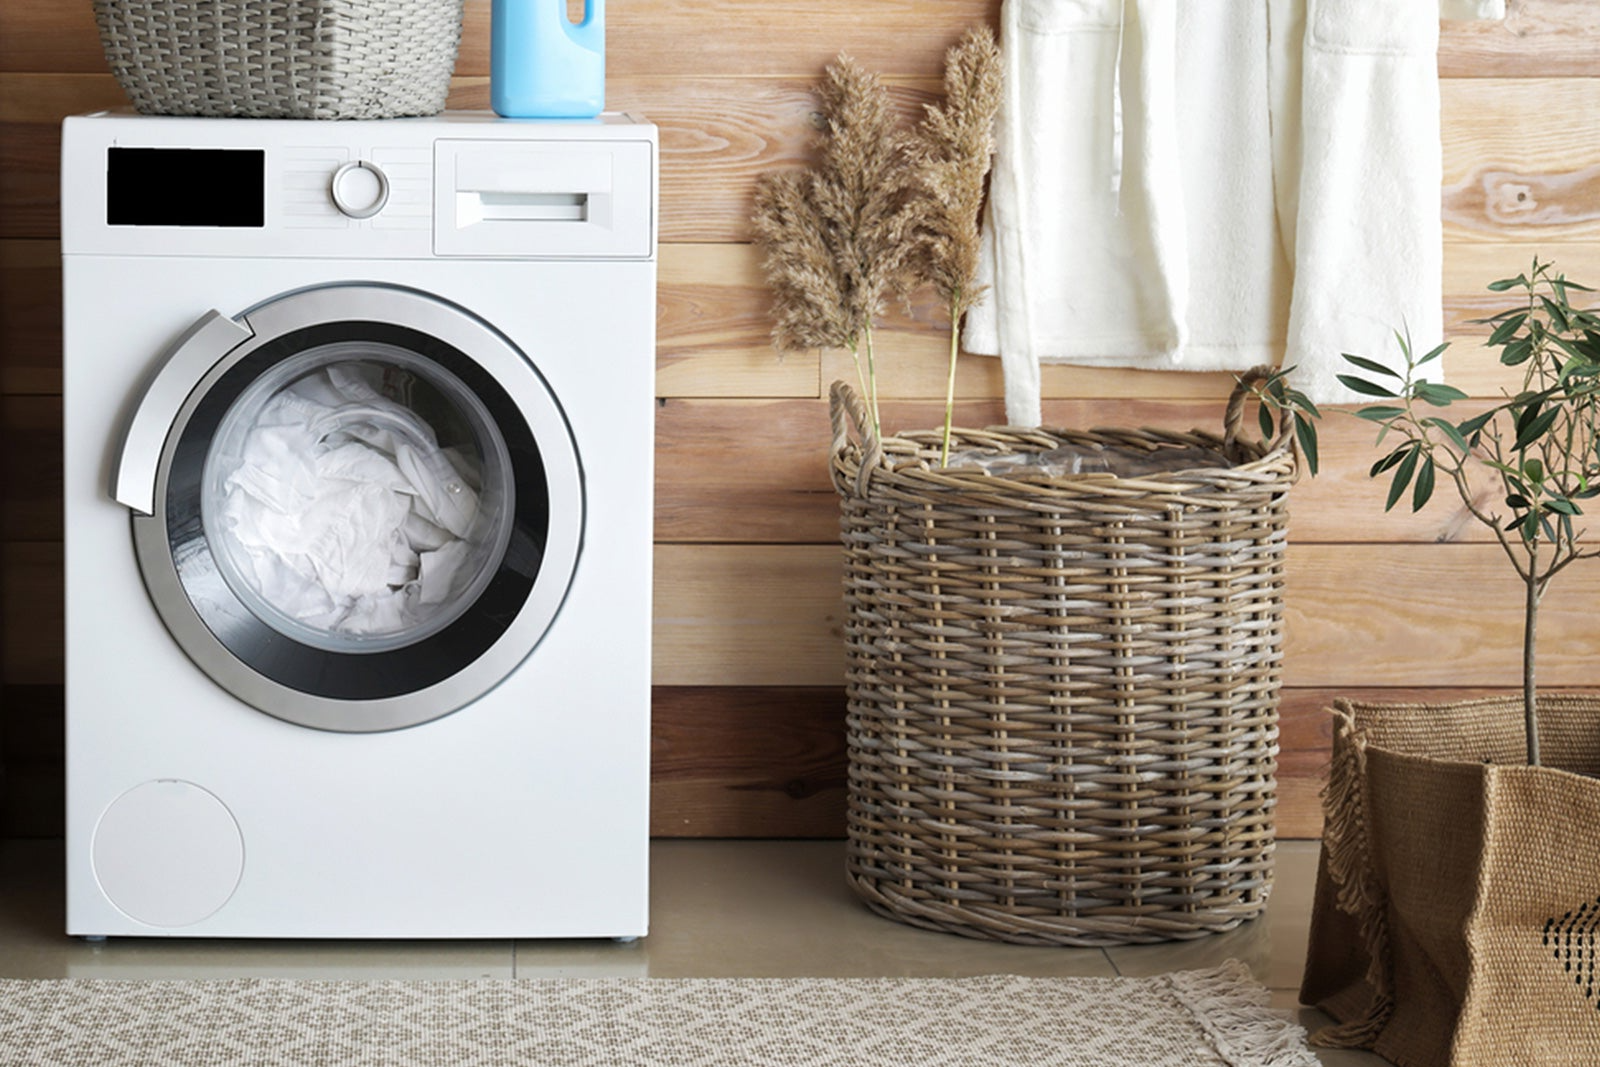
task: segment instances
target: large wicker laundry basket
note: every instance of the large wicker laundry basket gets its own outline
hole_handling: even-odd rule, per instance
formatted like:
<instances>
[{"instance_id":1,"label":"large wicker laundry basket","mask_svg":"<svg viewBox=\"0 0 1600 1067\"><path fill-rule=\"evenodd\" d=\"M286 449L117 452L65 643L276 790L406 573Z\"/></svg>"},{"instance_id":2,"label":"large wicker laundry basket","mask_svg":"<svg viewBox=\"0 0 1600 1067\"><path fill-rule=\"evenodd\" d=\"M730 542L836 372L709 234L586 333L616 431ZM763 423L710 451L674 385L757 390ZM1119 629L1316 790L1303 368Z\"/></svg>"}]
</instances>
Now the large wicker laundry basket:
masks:
<instances>
[{"instance_id":1,"label":"large wicker laundry basket","mask_svg":"<svg viewBox=\"0 0 1600 1067\"><path fill-rule=\"evenodd\" d=\"M459 45L463 0L94 0L95 13L109 67L137 110L152 114L266 118L363 119L436 114L444 108Z\"/></svg>"},{"instance_id":2,"label":"large wicker laundry basket","mask_svg":"<svg viewBox=\"0 0 1600 1067\"><path fill-rule=\"evenodd\" d=\"M1069 447L1155 453L1170 449L1221 451L1231 462L1143 477L941 469L937 432L876 438L856 393L842 382L832 387L833 480L842 500L848 703L848 879L873 910L914 925L1009 942L1091 946L1190 938L1229 929L1262 913L1271 886L1288 492L1297 462L1285 439L1251 444L1238 435L1248 375L1228 404L1225 436L1157 431L956 431L954 449L997 455Z\"/></svg>"}]
</instances>

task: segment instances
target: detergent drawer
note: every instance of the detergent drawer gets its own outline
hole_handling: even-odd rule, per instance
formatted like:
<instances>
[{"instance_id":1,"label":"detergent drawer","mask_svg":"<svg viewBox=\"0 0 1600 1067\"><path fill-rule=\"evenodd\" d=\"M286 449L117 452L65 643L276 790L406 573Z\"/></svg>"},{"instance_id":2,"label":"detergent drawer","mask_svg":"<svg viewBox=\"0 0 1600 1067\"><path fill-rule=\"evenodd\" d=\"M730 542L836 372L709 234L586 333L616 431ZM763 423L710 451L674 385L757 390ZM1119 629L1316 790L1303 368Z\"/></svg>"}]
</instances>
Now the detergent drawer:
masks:
<instances>
[{"instance_id":1,"label":"detergent drawer","mask_svg":"<svg viewBox=\"0 0 1600 1067\"><path fill-rule=\"evenodd\" d=\"M653 145L636 141L548 141L521 143L491 140L440 140L435 145L434 252L440 256L541 258L649 258L654 250Z\"/></svg>"}]
</instances>

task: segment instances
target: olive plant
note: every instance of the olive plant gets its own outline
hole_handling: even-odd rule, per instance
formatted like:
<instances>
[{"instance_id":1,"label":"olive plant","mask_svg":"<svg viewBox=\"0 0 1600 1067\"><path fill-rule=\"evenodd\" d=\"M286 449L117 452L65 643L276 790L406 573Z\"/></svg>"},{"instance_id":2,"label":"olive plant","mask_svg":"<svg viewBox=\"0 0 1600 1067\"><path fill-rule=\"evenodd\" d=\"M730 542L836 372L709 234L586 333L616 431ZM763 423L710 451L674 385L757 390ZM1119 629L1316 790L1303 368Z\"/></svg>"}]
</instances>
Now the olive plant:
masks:
<instances>
[{"instance_id":1,"label":"olive plant","mask_svg":"<svg viewBox=\"0 0 1600 1067\"><path fill-rule=\"evenodd\" d=\"M1600 548L1585 547L1584 502L1600 494L1600 314L1572 307L1573 293L1592 292L1535 258L1530 272L1489 284L1489 291L1518 293L1523 299L1515 306L1477 323L1493 327L1487 345L1499 348L1501 364L1522 369L1520 390L1482 412L1458 422L1439 413L1467 395L1457 388L1425 380L1423 371L1449 347L1445 343L1417 357L1407 335L1396 333L1404 360L1404 373L1363 357L1345 353L1344 359L1364 374L1339 376L1339 380L1357 393L1394 402L1360 408L1353 414L1379 425L1378 442L1398 437L1399 443L1371 466L1370 476L1389 475L1387 511L1409 494L1412 511L1424 507L1441 479L1453 486L1469 513L1493 532L1523 584L1525 595L1522 675L1528 762L1540 764L1536 694L1536 638L1539 604L1554 577L1576 561L1600 555Z\"/></svg>"}]
</instances>

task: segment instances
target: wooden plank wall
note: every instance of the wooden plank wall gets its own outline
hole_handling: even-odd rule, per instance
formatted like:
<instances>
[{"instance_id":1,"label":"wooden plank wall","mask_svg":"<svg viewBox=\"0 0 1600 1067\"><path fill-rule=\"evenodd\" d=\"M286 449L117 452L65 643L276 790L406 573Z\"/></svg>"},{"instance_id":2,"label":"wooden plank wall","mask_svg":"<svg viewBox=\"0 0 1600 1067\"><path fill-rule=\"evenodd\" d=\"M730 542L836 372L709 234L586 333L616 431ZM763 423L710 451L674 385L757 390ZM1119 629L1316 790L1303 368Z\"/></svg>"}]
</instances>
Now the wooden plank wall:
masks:
<instances>
[{"instance_id":1,"label":"wooden plank wall","mask_svg":"<svg viewBox=\"0 0 1600 1067\"><path fill-rule=\"evenodd\" d=\"M839 836L843 827L842 679L835 506L827 480L827 384L850 371L838 353L776 356L766 342L765 302L746 219L755 174L804 159L813 106L807 90L824 63L842 48L885 75L908 111L934 90L943 51L970 22L996 20L1000 0L765 0L614 0L610 14L609 103L659 122L663 144L658 437L654 830L665 836ZM50 836L61 827L61 686L60 353L57 209L58 121L67 114L122 102L99 51L88 2L8 0L0 7L0 397L4 498L0 545L5 803L0 833ZM1327 751L1326 702L1336 694L1462 693L1515 684L1519 600L1496 548L1446 501L1415 517L1380 517L1381 499L1362 473L1373 455L1365 425L1335 416L1325 423L1325 474L1295 490L1280 826L1291 837L1319 832L1315 795ZM1580 279L1600 280L1600 58L1600 0L1513 0L1506 24L1448 27L1440 60L1445 126L1446 319L1457 341L1453 378L1477 396L1495 395L1502 378L1467 320L1495 305L1481 296L1485 282L1520 269L1538 249ZM1217 427L1228 377L1053 368L1045 377L1048 417L1063 423ZM920 310L893 319L881 340L890 427L933 425L942 388L938 317ZM1593 684L1600 629L1591 624L1600 567L1569 576L1547 601L1542 680L1561 687ZM452 107L487 106L488 0L471 0ZM961 367L962 422L999 422L1001 383L994 362L969 357Z\"/></svg>"}]
</instances>

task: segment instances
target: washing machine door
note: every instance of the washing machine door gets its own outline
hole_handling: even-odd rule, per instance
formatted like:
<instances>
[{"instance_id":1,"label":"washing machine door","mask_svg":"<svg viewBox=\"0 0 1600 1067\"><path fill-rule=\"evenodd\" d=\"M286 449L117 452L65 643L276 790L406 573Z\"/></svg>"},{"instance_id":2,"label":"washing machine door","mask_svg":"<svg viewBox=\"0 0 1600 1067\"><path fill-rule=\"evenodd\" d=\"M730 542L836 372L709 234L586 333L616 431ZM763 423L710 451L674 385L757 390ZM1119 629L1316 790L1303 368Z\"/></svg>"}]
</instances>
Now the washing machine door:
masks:
<instances>
[{"instance_id":1,"label":"washing machine door","mask_svg":"<svg viewBox=\"0 0 1600 1067\"><path fill-rule=\"evenodd\" d=\"M111 489L132 512L135 551L152 601L172 635L200 669L255 709L306 726L349 733L413 726L458 710L497 684L530 654L559 612L579 556L584 508L581 472L573 437L556 400L530 360L502 334L460 307L415 290L373 285L339 285L289 293L232 319L214 310L196 322L167 355L127 428Z\"/></svg>"}]
</instances>

